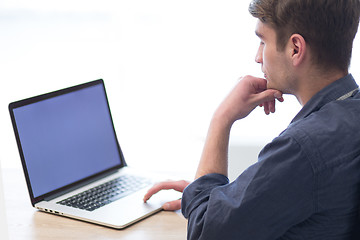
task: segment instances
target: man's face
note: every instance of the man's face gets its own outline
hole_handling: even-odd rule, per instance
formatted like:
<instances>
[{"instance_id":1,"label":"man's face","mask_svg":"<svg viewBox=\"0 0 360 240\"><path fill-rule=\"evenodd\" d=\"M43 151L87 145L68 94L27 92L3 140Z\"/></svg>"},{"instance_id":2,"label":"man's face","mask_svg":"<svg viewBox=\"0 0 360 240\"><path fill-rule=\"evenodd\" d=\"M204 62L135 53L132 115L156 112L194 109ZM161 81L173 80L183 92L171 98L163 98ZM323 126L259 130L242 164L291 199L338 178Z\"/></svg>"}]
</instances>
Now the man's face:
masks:
<instances>
[{"instance_id":1,"label":"man's face","mask_svg":"<svg viewBox=\"0 0 360 240\"><path fill-rule=\"evenodd\" d=\"M289 80L289 62L286 57L286 47L284 51L277 51L277 41L276 34L275 30L260 21L258 21L255 32L260 39L260 44L255 60L256 62L261 64L261 67L264 74L264 77L267 81L267 87L272 89L276 89L285 93L291 93L292 86Z\"/></svg>"}]
</instances>

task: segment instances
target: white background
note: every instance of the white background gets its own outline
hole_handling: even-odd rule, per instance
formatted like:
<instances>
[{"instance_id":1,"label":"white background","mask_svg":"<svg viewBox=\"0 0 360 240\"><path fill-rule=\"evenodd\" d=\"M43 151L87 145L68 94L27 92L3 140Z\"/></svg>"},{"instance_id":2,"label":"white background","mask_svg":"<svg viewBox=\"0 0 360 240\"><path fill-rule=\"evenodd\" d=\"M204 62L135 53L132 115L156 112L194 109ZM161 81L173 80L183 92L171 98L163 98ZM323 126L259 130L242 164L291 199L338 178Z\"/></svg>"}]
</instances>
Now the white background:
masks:
<instances>
[{"instance_id":1,"label":"white background","mask_svg":"<svg viewBox=\"0 0 360 240\"><path fill-rule=\"evenodd\" d=\"M195 172L210 119L215 109L241 76L248 74L263 77L260 67L254 60L259 42L254 33L256 20L252 18L247 9L249 1L149 0L86 0L63 0L59 1L31 0L1 0L0 8L0 158L4 167L20 168L20 161L7 107L10 102L100 78L104 79L117 134L128 165L171 172ZM231 140L230 161L239 171L255 160L258 148L275 137L285 128L300 109L300 105L292 96L285 96L285 103L277 105L277 113L266 117L261 109L257 109L247 118L234 125ZM360 79L360 44L358 36L354 44L353 61L351 71L356 79Z\"/></svg>"}]
</instances>

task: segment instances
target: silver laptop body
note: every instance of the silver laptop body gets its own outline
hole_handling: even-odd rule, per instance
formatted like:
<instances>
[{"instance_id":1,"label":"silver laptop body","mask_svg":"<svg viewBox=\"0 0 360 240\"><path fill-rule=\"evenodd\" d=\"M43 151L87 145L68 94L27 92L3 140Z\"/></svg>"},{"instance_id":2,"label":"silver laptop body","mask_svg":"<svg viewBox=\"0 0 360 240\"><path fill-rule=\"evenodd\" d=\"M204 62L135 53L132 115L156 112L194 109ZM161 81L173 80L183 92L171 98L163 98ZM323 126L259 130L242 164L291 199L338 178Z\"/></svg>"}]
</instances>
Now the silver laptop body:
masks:
<instances>
[{"instance_id":1,"label":"silver laptop body","mask_svg":"<svg viewBox=\"0 0 360 240\"><path fill-rule=\"evenodd\" d=\"M152 184L157 180L147 173L135 171L127 166L119 144L117 138L112 119L103 80L99 79L91 82L15 102L9 104L9 109L22 164L32 205L39 210L58 215L82 220L118 229L124 228L135 222L159 211L165 200L154 198L147 203L143 203L143 197L149 186L144 186L139 190L117 200L95 209L88 210L66 205L60 204L63 200L123 175L146 177L151 180L148 184Z\"/></svg>"}]
</instances>

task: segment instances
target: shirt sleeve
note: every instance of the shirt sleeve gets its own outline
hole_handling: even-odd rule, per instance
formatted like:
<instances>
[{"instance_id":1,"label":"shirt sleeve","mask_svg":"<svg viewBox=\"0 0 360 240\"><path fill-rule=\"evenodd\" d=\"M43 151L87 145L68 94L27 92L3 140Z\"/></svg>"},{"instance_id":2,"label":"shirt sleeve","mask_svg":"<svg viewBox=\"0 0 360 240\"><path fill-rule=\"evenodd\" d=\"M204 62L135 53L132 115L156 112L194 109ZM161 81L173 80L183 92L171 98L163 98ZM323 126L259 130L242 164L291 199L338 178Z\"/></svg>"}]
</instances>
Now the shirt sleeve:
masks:
<instances>
[{"instance_id":1,"label":"shirt sleeve","mask_svg":"<svg viewBox=\"0 0 360 240\"><path fill-rule=\"evenodd\" d=\"M293 226L302 222L314 212L314 190L316 182L311 165L305 151L295 139L290 137L279 137L265 147L259 155L259 161L246 170L233 182L229 183L227 177L219 174L208 174L196 180L184 190L182 201L182 213L188 220L188 239L204 239L208 240L217 239L241 239L248 240L276 239L280 237Z\"/></svg>"}]
</instances>

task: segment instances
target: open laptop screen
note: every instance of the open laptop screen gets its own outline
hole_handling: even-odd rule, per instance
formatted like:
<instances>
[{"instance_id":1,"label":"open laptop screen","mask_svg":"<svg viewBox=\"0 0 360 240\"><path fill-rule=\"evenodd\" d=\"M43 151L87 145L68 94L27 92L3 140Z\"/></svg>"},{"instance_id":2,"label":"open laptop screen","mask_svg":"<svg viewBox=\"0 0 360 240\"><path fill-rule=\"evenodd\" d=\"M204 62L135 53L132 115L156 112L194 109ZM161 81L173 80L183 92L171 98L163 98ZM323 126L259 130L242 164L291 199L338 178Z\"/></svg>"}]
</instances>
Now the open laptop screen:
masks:
<instances>
[{"instance_id":1,"label":"open laptop screen","mask_svg":"<svg viewBox=\"0 0 360 240\"><path fill-rule=\"evenodd\" d=\"M97 84L88 87L15 108L13 112L21 145L31 187L35 198L121 164L121 157L103 84Z\"/></svg>"}]
</instances>

